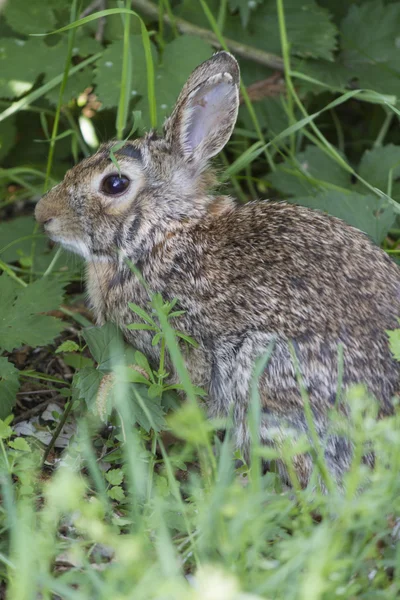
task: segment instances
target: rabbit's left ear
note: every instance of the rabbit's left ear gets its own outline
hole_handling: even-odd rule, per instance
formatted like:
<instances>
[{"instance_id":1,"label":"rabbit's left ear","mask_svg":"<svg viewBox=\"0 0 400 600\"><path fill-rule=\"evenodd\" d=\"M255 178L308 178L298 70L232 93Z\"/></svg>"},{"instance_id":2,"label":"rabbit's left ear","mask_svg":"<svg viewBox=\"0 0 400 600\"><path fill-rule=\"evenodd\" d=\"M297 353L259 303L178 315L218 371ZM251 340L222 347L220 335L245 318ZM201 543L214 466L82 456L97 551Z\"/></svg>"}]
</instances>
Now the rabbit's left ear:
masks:
<instances>
[{"instance_id":1,"label":"rabbit's left ear","mask_svg":"<svg viewBox=\"0 0 400 600\"><path fill-rule=\"evenodd\" d=\"M239 103L239 87L240 75L238 63L233 56L226 52L219 52L195 69L186 83L178 99L172 114L165 124L165 137L172 145L174 151L182 155L199 168L203 168L208 160L222 150L230 137L236 121Z\"/></svg>"}]
</instances>

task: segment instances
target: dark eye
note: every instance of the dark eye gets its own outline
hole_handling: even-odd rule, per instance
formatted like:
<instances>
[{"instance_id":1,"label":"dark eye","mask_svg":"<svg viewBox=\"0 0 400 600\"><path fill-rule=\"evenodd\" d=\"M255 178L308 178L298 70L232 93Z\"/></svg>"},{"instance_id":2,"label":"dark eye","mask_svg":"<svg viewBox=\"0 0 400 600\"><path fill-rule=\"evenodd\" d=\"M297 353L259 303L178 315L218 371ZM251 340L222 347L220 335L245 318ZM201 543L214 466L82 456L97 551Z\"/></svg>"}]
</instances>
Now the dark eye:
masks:
<instances>
[{"instance_id":1,"label":"dark eye","mask_svg":"<svg viewBox=\"0 0 400 600\"><path fill-rule=\"evenodd\" d=\"M123 193L129 187L130 181L127 177L123 175L114 174L105 178L102 182L101 189L105 194L110 195L117 195Z\"/></svg>"}]
</instances>

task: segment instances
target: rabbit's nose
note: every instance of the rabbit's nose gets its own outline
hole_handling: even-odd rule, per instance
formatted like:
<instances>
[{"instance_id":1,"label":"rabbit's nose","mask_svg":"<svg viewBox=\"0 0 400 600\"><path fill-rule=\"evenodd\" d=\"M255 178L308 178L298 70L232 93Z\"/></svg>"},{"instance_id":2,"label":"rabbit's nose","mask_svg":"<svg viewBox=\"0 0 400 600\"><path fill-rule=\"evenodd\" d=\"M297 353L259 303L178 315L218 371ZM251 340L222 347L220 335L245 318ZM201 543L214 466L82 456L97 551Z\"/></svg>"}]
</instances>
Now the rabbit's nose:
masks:
<instances>
[{"instance_id":1,"label":"rabbit's nose","mask_svg":"<svg viewBox=\"0 0 400 600\"><path fill-rule=\"evenodd\" d=\"M40 225L46 225L50 223L53 219L54 211L49 209L45 202L41 199L36 206L35 211L35 217L37 221Z\"/></svg>"}]
</instances>

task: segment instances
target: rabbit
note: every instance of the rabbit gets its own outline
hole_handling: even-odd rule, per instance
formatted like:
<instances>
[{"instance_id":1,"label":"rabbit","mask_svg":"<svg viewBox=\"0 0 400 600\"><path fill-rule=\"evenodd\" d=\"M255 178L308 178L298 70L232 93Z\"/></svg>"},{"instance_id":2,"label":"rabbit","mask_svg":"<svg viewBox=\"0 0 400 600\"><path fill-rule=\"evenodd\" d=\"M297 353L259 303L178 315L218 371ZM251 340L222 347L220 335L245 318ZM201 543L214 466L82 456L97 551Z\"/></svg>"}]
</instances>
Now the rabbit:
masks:
<instances>
[{"instance_id":1,"label":"rabbit","mask_svg":"<svg viewBox=\"0 0 400 600\"><path fill-rule=\"evenodd\" d=\"M399 388L399 366L390 353L386 330L396 328L400 311L400 271L391 259L361 232L335 217L290 203L264 200L240 205L230 197L211 193L217 181L208 163L227 144L236 122L239 102L239 65L231 54L220 51L198 66L185 83L161 136L153 131L134 141L127 141L115 153L121 171L109 157L115 142L104 143L97 152L68 171L63 181L42 197L35 209L36 218L50 238L87 260L87 291L98 325L111 320L123 330L126 340L158 364L160 348L151 344L153 332L128 330L126 326L139 318L127 307L130 301L148 310L148 292L126 263L126 257L134 263L153 292L159 292L165 300L177 299L177 307L184 312L173 325L198 341L198 348L182 344L182 353L193 383L205 389L208 413L212 417L233 416L235 445L249 455L248 405L255 363L270 348L271 355L258 381L261 415L260 440L267 445L275 445L298 435L309 435L298 380L299 371L308 395L316 431L324 445L326 463L334 479L340 480L352 461L351 439L327 434L327 416L336 399L338 383L338 344L343 348L342 392L355 383L363 383L380 404L379 417L393 413L393 399ZM294 457L294 464L301 486L307 486L313 470L312 458L307 454ZM282 478L290 482L283 461L277 461ZM172 363L166 363L171 379L177 378Z\"/></svg>"}]
</instances>

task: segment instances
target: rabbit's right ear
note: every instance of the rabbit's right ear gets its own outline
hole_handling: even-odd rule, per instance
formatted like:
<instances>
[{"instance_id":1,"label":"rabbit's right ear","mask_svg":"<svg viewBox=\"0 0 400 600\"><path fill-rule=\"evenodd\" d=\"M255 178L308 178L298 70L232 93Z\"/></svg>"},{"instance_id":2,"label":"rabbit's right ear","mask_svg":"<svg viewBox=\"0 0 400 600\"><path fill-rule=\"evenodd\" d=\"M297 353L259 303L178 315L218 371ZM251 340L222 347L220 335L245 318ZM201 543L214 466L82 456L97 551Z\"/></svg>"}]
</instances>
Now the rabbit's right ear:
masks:
<instances>
[{"instance_id":1,"label":"rabbit's right ear","mask_svg":"<svg viewBox=\"0 0 400 600\"><path fill-rule=\"evenodd\" d=\"M236 121L239 103L239 89L240 75L238 63L232 55L226 52L219 52L195 69L186 83L180 94L172 114L166 122L165 127L165 137L171 144L174 151L182 155L200 169L204 167L208 160L219 152L225 145L230 137Z\"/></svg>"}]
</instances>

